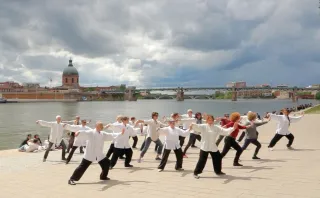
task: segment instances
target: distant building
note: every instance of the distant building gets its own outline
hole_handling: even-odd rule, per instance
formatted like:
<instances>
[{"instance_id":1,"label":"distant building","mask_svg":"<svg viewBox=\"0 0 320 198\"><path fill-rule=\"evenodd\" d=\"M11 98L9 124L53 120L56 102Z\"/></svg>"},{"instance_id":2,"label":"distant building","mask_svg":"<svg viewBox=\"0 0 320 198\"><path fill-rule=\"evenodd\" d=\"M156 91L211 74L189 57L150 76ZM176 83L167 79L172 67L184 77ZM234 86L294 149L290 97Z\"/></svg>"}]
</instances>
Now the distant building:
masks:
<instances>
[{"instance_id":1,"label":"distant building","mask_svg":"<svg viewBox=\"0 0 320 198\"><path fill-rule=\"evenodd\" d=\"M246 82L242 81L238 81L240 82L231 82L227 83L226 87L231 88L231 87L240 88L245 88L246 86Z\"/></svg>"},{"instance_id":2,"label":"distant building","mask_svg":"<svg viewBox=\"0 0 320 198\"><path fill-rule=\"evenodd\" d=\"M23 87L26 88L39 88L40 87L40 83L23 83Z\"/></svg>"},{"instance_id":3,"label":"distant building","mask_svg":"<svg viewBox=\"0 0 320 198\"><path fill-rule=\"evenodd\" d=\"M316 85L312 85L311 88L320 88L320 84L314 84Z\"/></svg>"},{"instance_id":4,"label":"distant building","mask_svg":"<svg viewBox=\"0 0 320 198\"><path fill-rule=\"evenodd\" d=\"M277 88L288 88L288 85L280 84L282 85L277 85Z\"/></svg>"},{"instance_id":5,"label":"distant building","mask_svg":"<svg viewBox=\"0 0 320 198\"><path fill-rule=\"evenodd\" d=\"M23 86L22 87L19 83L12 81L8 81L6 82L0 82L0 92L22 92L24 91Z\"/></svg>"},{"instance_id":6,"label":"distant building","mask_svg":"<svg viewBox=\"0 0 320 198\"><path fill-rule=\"evenodd\" d=\"M62 79L62 87L75 88L79 88L79 74L76 68L73 66L72 61L70 58L69 62L68 67L67 67L63 70Z\"/></svg>"},{"instance_id":7,"label":"distant building","mask_svg":"<svg viewBox=\"0 0 320 198\"><path fill-rule=\"evenodd\" d=\"M262 88L267 88L272 87L268 84L261 84L263 85L258 85L255 87Z\"/></svg>"}]
</instances>

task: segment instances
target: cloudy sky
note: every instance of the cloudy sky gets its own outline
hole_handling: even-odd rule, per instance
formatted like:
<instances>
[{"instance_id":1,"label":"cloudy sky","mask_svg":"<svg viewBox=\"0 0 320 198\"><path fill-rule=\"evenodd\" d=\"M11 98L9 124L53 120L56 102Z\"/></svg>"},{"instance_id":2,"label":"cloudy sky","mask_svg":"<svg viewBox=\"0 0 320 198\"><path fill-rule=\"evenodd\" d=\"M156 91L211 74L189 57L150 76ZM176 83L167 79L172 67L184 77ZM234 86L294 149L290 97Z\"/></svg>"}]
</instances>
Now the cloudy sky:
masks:
<instances>
[{"instance_id":1,"label":"cloudy sky","mask_svg":"<svg viewBox=\"0 0 320 198\"><path fill-rule=\"evenodd\" d=\"M244 80L250 85L268 83L273 85L284 84L303 86L320 83L320 13L318 0L126 0L68 0L0 0L0 81L14 80L20 82L39 82L43 85L48 85L49 78L53 79L53 85L61 85L62 70L67 66L70 56L74 60L74 64L80 74L80 85L97 85L104 86L124 83L141 87L222 86L231 81Z\"/></svg>"}]
</instances>

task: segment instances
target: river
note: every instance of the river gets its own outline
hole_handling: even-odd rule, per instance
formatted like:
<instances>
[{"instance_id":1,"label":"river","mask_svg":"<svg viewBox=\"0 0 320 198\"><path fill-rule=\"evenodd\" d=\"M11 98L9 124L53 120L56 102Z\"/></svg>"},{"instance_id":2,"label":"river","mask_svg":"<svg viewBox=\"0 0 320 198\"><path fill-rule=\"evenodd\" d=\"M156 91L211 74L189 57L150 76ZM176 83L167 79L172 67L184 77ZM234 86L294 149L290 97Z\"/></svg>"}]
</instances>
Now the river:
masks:
<instances>
[{"instance_id":1,"label":"river","mask_svg":"<svg viewBox=\"0 0 320 198\"><path fill-rule=\"evenodd\" d=\"M190 108L195 112L204 112L212 114L216 116L221 116L225 113L237 111L242 114L250 110L257 112L261 115L268 111L278 110L285 107L292 107L298 104L312 103L316 104L317 102L313 100L299 100L298 103L293 103L289 100L240 100L235 102L224 100L186 100L182 102L178 102L174 100L140 100L136 102L123 101L115 102L84 102L70 103L66 102L34 103L16 103L0 104L0 150L17 148L28 133L34 134L38 133L43 142L49 134L50 129L36 125L35 121L39 119L49 121L53 121L56 115L61 115L64 120L73 120L77 114L82 118L89 119L93 121L89 126L93 126L95 121L100 120L106 124L114 121L116 116L119 114L130 116L134 116L139 119L146 119L150 118L151 112L155 111L159 112L161 118L165 115L169 116L173 112L185 113Z\"/></svg>"}]
</instances>

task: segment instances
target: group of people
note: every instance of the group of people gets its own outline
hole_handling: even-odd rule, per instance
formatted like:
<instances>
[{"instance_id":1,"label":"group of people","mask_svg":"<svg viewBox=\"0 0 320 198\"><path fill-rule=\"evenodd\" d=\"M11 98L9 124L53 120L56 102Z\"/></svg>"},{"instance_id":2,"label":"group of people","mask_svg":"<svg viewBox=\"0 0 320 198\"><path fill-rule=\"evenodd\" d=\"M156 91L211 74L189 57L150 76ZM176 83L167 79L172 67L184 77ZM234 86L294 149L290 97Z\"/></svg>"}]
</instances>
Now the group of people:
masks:
<instances>
[{"instance_id":1,"label":"group of people","mask_svg":"<svg viewBox=\"0 0 320 198\"><path fill-rule=\"evenodd\" d=\"M25 140L23 140L18 149L18 151L23 152L34 152L42 149L44 147L42 147L43 145L40 138L38 134L35 134L32 139L32 134L28 134Z\"/></svg>"},{"instance_id":2,"label":"group of people","mask_svg":"<svg viewBox=\"0 0 320 198\"><path fill-rule=\"evenodd\" d=\"M62 155L61 159L69 163L75 150L79 147L84 146L86 147L83 158L80 164L69 179L68 184L75 185L80 179L92 162L96 161L100 164L102 171L100 176L100 180L109 180L108 175L109 169L111 169L116 165L118 158L124 159L124 166L130 168L133 152L132 148L136 147L138 139L137 134L145 134L145 139L142 145L138 163L142 162L145 155L152 142L156 144L157 155L154 159L160 161L158 168L159 173L164 170L170 154L171 150L175 152L176 160L175 170L179 171L183 171L183 158L187 158L187 151L197 140L201 143L199 158L194 171L194 177L198 179L204 168L209 154L211 155L214 168L214 172L218 175L224 175L221 164L223 159L231 148L235 149L236 153L233 163L234 166L243 166L239 163L239 159L243 151L251 144L256 146L252 159L256 160L260 159L258 155L261 145L258 139L258 135L257 128L267 123L272 119L278 122L278 126L274 137L268 146L271 151L275 145L283 136L290 140L286 146L291 150L294 137L289 131L289 127L291 123L297 121L303 117L303 113L299 116L291 116L287 109L283 109L280 114L268 114L267 118L257 119L257 113L249 111L246 115L241 116L240 113L236 112L219 117L198 112L195 115L190 108L185 115L174 113L169 117L164 117L160 121L158 112L153 112L150 119L146 120L138 120L121 115L116 118L116 122L108 124L104 126L101 122L97 122L94 129L86 126L87 121L76 117L75 122L63 122L60 116L56 116L56 121L50 122L39 120L36 123L42 126L50 127L51 131L49 137L49 146L44 155L43 161L45 162L48 156L51 146L58 143L62 148ZM66 146L62 138L65 129L74 133L70 152L66 159L65 154ZM111 141L109 149L106 155L103 154L105 141ZM223 139L225 143L221 153L217 147ZM186 136L190 136L187 144L182 151ZM129 143L130 136L134 141L133 146L131 147ZM241 129L243 132L237 142L236 139ZM239 144L245 136L244 144L241 147ZM160 141L160 136L164 136L164 142Z\"/></svg>"}]
</instances>

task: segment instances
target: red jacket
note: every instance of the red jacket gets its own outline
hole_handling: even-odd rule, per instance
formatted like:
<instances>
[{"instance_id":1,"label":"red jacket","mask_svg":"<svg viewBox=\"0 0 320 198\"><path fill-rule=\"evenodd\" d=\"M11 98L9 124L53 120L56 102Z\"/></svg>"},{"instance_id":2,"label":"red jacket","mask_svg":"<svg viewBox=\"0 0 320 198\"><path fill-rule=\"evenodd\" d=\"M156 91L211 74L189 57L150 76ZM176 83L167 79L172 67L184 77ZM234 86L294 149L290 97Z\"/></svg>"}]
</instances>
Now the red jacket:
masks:
<instances>
[{"instance_id":1,"label":"red jacket","mask_svg":"<svg viewBox=\"0 0 320 198\"><path fill-rule=\"evenodd\" d=\"M246 129L247 127L246 126L238 125L238 127L228 136L230 136L234 138L236 138L239 132L239 129ZM224 126L227 128L233 127L234 124L235 123L230 121L229 123Z\"/></svg>"}]
</instances>

